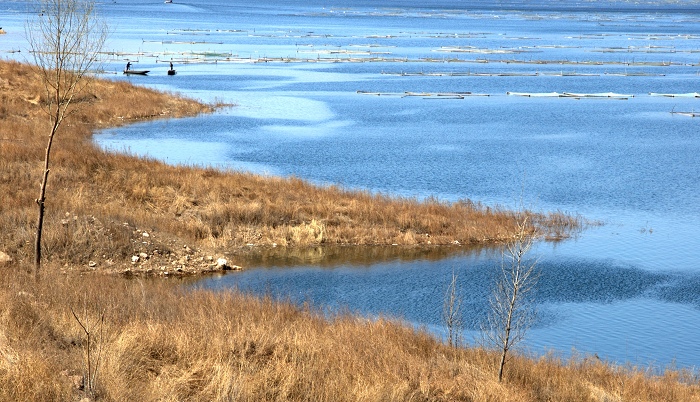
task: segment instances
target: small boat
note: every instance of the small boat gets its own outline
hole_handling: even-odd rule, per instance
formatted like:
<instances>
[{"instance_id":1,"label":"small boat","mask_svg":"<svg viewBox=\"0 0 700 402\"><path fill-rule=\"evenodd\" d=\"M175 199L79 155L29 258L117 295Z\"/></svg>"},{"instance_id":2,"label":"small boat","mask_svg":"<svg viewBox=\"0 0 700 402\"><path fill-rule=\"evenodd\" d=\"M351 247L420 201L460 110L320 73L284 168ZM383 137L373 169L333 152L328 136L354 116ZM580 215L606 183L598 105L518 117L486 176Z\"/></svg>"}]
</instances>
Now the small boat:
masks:
<instances>
[{"instance_id":1,"label":"small boat","mask_svg":"<svg viewBox=\"0 0 700 402\"><path fill-rule=\"evenodd\" d=\"M148 75L146 74L150 72L150 70L132 70L128 69L130 70L125 70L124 69L123 74L130 75Z\"/></svg>"},{"instance_id":2,"label":"small boat","mask_svg":"<svg viewBox=\"0 0 700 402\"><path fill-rule=\"evenodd\" d=\"M169 4L169 3L173 3L173 1L171 0L165 0L164 3Z\"/></svg>"},{"instance_id":3,"label":"small boat","mask_svg":"<svg viewBox=\"0 0 700 402\"><path fill-rule=\"evenodd\" d=\"M176 75L176 70L174 69L171 69L167 70L167 75L174 76L172 75Z\"/></svg>"}]
</instances>

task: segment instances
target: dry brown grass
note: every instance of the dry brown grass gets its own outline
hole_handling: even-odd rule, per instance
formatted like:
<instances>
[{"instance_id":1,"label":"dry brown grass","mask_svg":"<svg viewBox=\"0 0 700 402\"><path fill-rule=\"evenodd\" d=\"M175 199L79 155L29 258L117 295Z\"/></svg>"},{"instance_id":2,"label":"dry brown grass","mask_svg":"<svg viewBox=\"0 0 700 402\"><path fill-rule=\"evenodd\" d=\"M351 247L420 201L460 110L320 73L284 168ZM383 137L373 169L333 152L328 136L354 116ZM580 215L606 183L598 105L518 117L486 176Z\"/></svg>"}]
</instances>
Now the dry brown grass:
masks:
<instances>
[{"instance_id":1,"label":"dry brown grass","mask_svg":"<svg viewBox=\"0 0 700 402\"><path fill-rule=\"evenodd\" d=\"M94 260L98 269L130 262L130 256L144 252L152 259L162 255L160 265L179 262L184 245L203 250L236 250L245 245L295 247L338 244L363 245L431 245L493 243L508 238L513 232L513 212L485 207L469 202L448 203L432 200L422 202L330 187L313 186L302 180L264 177L251 174L224 172L213 169L169 166L160 162L104 152L92 144L90 136L94 129L154 118L166 118L208 112L213 108L183 98L111 81L96 80L79 99L79 110L62 126L55 143L47 196L44 254L48 259L82 267ZM0 61L0 192L2 199L0 214L0 250L10 255L16 263L28 260L35 228L35 205L48 121L41 111L42 89L37 76L27 65ZM533 220L538 222L550 238L564 237L579 225L578 220L564 214L537 214ZM150 235L144 243L143 231Z\"/></svg>"},{"instance_id":2,"label":"dry brown grass","mask_svg":"<svg viewBox=\"0 0 700 402\"><path fill-rule=\"evenodd\" d=\"M85 337L69 309L93 320L105 311L105 335L100 345L103 351L98 372L94 399L112 401L375 401L700 401L697 379L675 370L656 377L637 370L615 368L594 359L574 359L568 362L551 357L536 359L516 358L507 365L503 384L497 381L498 355L478 348L454 349L428 335L385 319L370 320L341 314L326 319L313 310L239 294L187 289L178 281L128 279L90 275L85 277L67 276L49 272L38 285L27 275L2 270L0 274L0 400L79 400L85 393L76 386L84 372Z\"/></svg>"}]
</instances>

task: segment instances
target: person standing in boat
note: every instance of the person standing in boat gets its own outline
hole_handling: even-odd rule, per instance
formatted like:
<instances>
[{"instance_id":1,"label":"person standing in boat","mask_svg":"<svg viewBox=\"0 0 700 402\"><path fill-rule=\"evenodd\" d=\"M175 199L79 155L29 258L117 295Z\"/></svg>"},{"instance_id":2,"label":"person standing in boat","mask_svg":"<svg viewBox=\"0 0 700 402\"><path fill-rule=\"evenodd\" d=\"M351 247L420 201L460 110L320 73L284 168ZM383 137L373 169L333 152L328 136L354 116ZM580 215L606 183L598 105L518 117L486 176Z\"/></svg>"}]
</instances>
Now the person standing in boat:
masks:
<instances>
[{"instance_id":1,"label":"person standing in boat","mask_svg":"<svg viewBox=\"0 0 700 402\"><path fill-rule=\"evenodd\" d=\"M130 60L128 63L127 61L126 69L127 71L130 70L131 65Z\"/></svg>"}]
</instances>

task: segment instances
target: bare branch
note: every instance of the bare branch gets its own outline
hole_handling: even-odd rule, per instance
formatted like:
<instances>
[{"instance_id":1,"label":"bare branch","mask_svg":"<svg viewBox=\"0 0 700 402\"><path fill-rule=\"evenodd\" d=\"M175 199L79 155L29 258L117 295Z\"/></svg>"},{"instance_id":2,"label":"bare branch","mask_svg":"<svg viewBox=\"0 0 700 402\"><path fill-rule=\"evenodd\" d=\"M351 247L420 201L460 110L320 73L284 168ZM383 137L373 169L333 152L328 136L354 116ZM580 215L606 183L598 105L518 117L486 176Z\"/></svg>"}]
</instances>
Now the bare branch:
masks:
<instances>
[{"instance_id":1,"label":"bare branch","mask_svg":"<svg viewBox=\"0 0 700 402\"><path fill-rule=\"evenodd\" d=\"M516 226L516 232L512 240L504 244L500 268L489 303L489 312L485 322L482 326L482 331L485 341L501 353L498 374L498 380L502 380L504 367L509 357L508 352L524 339L526 333L533 324L536 312L531 297L538 280L537 261L527 261L526 256L532 247L536 236L536 232L528 231L528 215L520 214Z\"/></svg>"},{"instance_id":2,"label":"bare branch","mask_svg":"<svg viewBox=\"0 0 700 402\"><path fill-rule=\"evenodd\" d=\"M462 299L458 293L457 275L453 271L450 283L445 294L443 305L443 318L447 331L449 345L454 347L458 346L461 340L461 333L463 324L462 319L462 310L461 312Z\"/></svg>"}]
</instances>

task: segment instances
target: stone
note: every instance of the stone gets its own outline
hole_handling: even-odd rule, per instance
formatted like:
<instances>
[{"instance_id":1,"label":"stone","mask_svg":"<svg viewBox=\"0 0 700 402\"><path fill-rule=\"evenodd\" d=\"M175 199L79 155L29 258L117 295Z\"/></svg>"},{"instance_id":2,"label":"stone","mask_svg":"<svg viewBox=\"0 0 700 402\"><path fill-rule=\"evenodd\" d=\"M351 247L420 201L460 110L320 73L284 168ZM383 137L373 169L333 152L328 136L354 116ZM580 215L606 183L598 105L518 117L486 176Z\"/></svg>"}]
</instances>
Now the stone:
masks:
<instances>
[{"instance_id":1,"label":"stone","mask_svg":"<svg viewBox=\"0 0 700 402\"><path fill-rule=\"evenodd\" d=\"M2 251L0 251L0 265L8 264L12 262L13 261L11 257L9 255Z\"/></svg>"},{"instance_id":2,"label":"stone","mask_svg":"<svg viewBox=\"0 0 700 402\"><path fill-rule=\"evenodd\" d=\"M88 266L91 268L93 268L97 266L97 263L94 261L89 261Z\"/></svg>"},{"instance_id":3,"label":"stone","mask_svg":"<svg viewBox=\"0 0 700 402\"><path fill-rule=\"evenodd\" d=\"M69 376L74 388L78 390L83 390L84 388L85 379L84 376L80 375L71 375L73 376Z\"/></svg>"},{"instance_id":4,"label":"stone","mask_svg":"<svg viewBox=\"0 0 700 402\"><path fill-rule=\"evenodd\" d=\"M228 263L227 259L223 258L218 258L216 262L216 267L220 269L227 269L228 265Z\"/></svg>"},{"instance_id":5,"label":"stone","mask_svg":"<svg viewBox=\"0 0 700 402\"><path fill-rule=\"evenodd\" d=\"M137 263L138 261L139 263L140 257L137 255L135 255L131 257L131 260L133 264Z\"/></svg>"}]
</instances>

